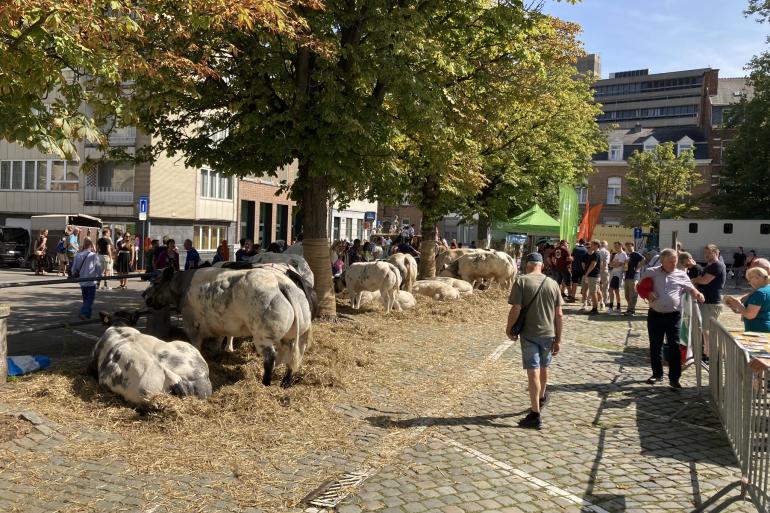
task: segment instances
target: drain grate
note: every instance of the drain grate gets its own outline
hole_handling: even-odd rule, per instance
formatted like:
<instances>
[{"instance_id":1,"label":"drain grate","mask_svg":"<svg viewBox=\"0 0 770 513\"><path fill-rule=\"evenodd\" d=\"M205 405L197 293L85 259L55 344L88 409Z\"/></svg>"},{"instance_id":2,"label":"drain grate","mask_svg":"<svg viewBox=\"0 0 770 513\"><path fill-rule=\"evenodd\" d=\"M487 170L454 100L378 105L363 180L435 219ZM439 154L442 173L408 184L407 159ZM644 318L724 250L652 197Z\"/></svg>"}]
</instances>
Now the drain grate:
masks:
<instances>
[{"instance_id":1,"label":"drain grate","mask_svg":"<svg viewBox=\"0 0 770 513\"><path fill-rule=\"evenodd\" d=\"M358 486L369 477L375 473L375 469L368 469L345 473L336 480L325 482L315 490L306 496L301 502L306 505L321 508L334 508L343 500Z\"/></svg>"}]
</instances>

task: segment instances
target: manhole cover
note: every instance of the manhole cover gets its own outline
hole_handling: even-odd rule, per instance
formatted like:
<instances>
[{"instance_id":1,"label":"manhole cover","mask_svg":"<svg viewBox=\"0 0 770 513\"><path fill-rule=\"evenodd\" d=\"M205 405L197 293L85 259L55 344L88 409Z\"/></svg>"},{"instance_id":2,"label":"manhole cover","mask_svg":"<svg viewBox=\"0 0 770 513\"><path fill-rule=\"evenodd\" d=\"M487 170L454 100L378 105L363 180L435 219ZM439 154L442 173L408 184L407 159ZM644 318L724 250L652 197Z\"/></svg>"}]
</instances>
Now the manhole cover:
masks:
<instances>
[{"instance_id":1,"label":"manhole cover","mask_svg":"<svg viewBox=\"0 0 770 513\"><path fill-rule=\"evenodd\" d=\"M358 486L366 479L375 473L373 469L369 469L346 473L336 480L325 482L315 490L306 496L301 502L309 506L314 506L318 508L334 508Z\"/></svg>"},{"instance_id":2,"label":"manhole cover","mask_svg":"<svg viewBox=\"0 0 770 513\"><path fill-rule=\"evenodd\" d=\"M31 432L33 427L31 423L16 416L4 415L0 415L0 444L8 442L25 436Z\"/></svg>"}]
</instances>

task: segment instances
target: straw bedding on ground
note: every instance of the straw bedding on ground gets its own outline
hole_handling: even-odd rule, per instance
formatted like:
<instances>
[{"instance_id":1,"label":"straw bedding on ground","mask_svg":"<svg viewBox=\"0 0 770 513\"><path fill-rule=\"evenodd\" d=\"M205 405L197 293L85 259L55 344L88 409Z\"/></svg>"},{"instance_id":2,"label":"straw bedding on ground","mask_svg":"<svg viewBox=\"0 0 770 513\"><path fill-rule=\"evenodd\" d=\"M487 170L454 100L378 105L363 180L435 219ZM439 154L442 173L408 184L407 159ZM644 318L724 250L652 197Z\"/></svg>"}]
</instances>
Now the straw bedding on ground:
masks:
<instances>
[{"instance_id":1,"label":"straw bedding on ground","mask_svg":"<svg viewBox=\"0 0 770 513\"><path fill-rule=\"evenodd\" d=\"M104 457L126 462L136 473L170 477L211 475L217 482L218 499L270 509L294 507L299 499L328 477L333 468L318 468L313 472L297 472L304 457L325 453L348 454L356 451L353 432L363 421L341 414L335 406L342 404L388 409L414 416L445 408L468 392L468 387L481 384L465 382L468 362L462 354L469 346L462 333L476 332L500 341L506 313L505 291L491 290L443 303L420 296L417 308L385 316L381 304L368 304L355 313L345 303L337 303L342 320L314 322L313 339L294 388L279 389L277 374L271 387L261 386L262 360L247 343L233 354L220 357L207 356L214 393L209 400L157 397L150 411L141 414L81 372L86 363L85 359L58 362L52 372L38 374L8 385L2 401L18 409L34 409L69 430L108 433L105 441L71 441L60 450L81 460L104 461ZM388 437L366 456L370 465L381 465L395 452L400 436ZM165 500L185 499L191 492L169 485Z\"/></svg>"}]
</instances>

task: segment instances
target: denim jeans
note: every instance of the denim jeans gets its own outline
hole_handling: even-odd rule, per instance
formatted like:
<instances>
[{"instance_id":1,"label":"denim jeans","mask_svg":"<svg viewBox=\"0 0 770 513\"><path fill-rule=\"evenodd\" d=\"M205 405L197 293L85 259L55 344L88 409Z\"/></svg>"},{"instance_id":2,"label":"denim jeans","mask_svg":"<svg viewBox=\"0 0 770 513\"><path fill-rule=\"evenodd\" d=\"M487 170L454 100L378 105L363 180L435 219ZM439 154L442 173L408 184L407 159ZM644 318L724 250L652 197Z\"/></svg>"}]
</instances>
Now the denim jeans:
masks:
<instances>
[{"instance_id":1,"label":"denim jeans","mask_svg":"<svg viewBox=\"0 0 770 513\"><path fill-rule=\"evenodd\" d=\"M650 308L648 313L647 324L650 346L650 357L653 376L658 377L663 377L663 370L661 354L663 343L665 337L669 350L669 379L671 383L677 383L681 375L681 356L679 346L679 335L681 320L681 312L660 313Z\"/></svg>"},{"instance_id":2,"label":"denim jeans","mask_svg":"<svg viewBox=\"0 0 770 513\"><path fill-rule=\"evenodd\" d=\"M81 291L83 300L83 304L80 310L80 314L90 320L92 313L92 308L95 298L96 290L96 286L84 286L86 287L81 287Z\"/></svg>"}]
</instances>

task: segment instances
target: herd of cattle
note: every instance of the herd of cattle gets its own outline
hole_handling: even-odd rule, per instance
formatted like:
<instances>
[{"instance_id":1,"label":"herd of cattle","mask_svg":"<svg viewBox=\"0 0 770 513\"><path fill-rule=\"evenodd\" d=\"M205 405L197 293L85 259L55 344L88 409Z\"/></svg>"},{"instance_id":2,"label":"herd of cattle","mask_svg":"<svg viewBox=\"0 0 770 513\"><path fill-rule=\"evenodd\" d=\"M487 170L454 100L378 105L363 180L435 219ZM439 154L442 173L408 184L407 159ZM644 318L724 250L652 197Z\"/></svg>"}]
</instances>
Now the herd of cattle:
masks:
<instances>
[{"instance_id":1,"label":"herd of cattle","mask_svg":"<svg viewBox=\"0 0 770 513\"><path fill-rule=\"evenodd\" d=\"M102 385L136 406L145 407L154 396L161 394L207 398L212 392L208 366L200 351L205 341L214 340L226 351L233 351L233 337L250 338L263 358L263 385L270 385L275 365L285 365L286 369L280 386L289 387L311 339L312 323L318 307L312 271L301 255L263 253L252 258L250 262L222 262L210 267L180 272L168 267L143 294L148 307L159 313L174 308L181 314L184 336L190 343L179 341L180 334L166 331L164 339L176 339L170 343L131 327L139 321L136 312L119 312L113 315L102 314L103 322L110 325L93 349L89 371ZM347 296L353 309L359 309L362 303L381 301L386 313L412 308L416 305L415 294L449 301L495 283L509 289L516 274L515 260L503 251L459 249L445 251L436 257L437 278L417 280L417 263L411 255L396 254L383 261L354 263L334 279L335 292L341 297Z\"/></svg>"}]
</instances>

